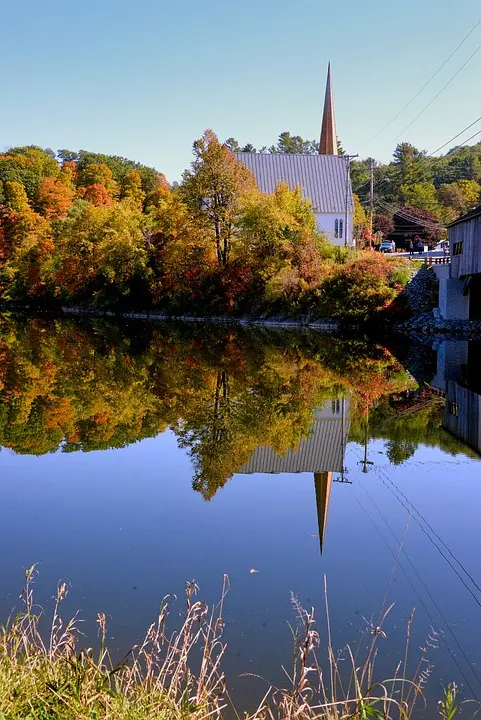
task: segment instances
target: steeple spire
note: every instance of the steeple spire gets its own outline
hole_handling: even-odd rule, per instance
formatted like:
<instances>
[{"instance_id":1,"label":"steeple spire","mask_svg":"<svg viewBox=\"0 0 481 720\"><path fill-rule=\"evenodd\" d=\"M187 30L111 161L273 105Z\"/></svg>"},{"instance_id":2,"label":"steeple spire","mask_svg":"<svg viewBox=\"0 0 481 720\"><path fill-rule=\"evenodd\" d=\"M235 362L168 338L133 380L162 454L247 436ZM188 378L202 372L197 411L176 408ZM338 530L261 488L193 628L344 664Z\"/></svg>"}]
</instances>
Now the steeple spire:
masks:
<instances>
[{"instance_id":1,"label":"steeple spire","mask_svg":"<svg viewBox=\"0 0 481 720\"><path fill-rule=\"evenodd\" d=\"M326 89L324 107L320 139L319 154L334 155L338 154L334 107L331 79L331 71L329 62L328 67Z\"/></svg>"}]
</instances>

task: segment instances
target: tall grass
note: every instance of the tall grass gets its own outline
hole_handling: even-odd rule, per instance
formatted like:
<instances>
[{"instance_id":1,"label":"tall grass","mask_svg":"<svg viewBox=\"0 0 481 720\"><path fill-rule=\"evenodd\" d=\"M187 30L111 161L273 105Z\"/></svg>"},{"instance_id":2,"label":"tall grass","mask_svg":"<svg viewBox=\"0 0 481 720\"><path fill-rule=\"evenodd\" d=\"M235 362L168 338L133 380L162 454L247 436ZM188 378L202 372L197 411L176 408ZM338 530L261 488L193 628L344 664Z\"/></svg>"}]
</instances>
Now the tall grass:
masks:
<instances>
[{"instance_id":1,"label":"tall grass","mask_svg":"<svg viewBox=\"0 0 481 720\"><path fill-rule=\"evenodd\" d=\"M98 615L99 649L79 649L79 620L77 615L64 624L59 607L69 591L65 583L58 584L48 633L41 632L40 625L44 622L43 611L34 604L33 585L36 570L33 566L26 573L22 611L0 629L0 719L5 720L164 720L219 718L226 714L239 716L230 700L221 663L225 653L223 609L229 581L225 576L219 603L210 610L206 604L195 599L198 589L195 583L186 584L186 608L180 629L169 635L166 628L170 599L165 597L155 622L150 625L142 642L130 649L121 662L114 662L106 644L106 615ZM325 720L410 718L422 697L423 686L430 672L421 661L411 679L406 677L409 632L404 656L390 679L380 682L374 680L378 638L384 635L382 627L389 610L383 614L377 626L369 625L370 641L364 658L360 660L360 650L344 649L344 657L348 659L350 671L340 670L339 656L334 652L328 626L325 671L319 660L320 642L313 611L308 612L292 597L297 622L293 629L294 652L292 669L286 675L286 687L268 686L259 707L247 718L271 720L300 718ZM457 714L456 687L450 685L441 704L441 717L451 720Z\"/></svg>"}]
</instances>

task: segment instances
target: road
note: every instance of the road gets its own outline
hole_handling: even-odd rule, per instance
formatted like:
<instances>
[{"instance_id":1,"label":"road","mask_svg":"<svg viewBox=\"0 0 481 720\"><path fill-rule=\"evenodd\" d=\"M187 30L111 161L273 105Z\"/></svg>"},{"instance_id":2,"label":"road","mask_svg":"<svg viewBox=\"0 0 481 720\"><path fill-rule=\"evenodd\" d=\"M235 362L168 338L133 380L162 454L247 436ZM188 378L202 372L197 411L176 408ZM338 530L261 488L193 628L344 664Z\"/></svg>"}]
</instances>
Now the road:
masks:
<instances>
[{"instance_id":1,"label":"road","mask_svg":"<svg viewBox=\"0 0 481 720\"><path fill-rule=\"evenodd\" d=\"M422 259L426 257L444 257L444 253L443 250L431 250L429 251L420 253L419 255L418 251L414 251L414 259ZM398 256L409 257L409 252L400 252L395 254Z\"/></svg>"}]
</instances>

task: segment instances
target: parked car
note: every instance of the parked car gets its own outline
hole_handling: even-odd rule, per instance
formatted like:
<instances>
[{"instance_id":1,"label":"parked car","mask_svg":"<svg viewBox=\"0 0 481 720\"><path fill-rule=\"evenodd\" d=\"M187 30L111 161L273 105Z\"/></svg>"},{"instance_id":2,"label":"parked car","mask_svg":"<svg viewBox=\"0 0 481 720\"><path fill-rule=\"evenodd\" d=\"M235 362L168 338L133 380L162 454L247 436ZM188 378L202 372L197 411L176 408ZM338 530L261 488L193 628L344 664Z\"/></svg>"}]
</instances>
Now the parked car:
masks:
<instances>
[{"instance_id":1,"label":"parked car","mask_svg":"<svg viewBox=\"0 0 481 720\"><path fill-rule=\"evenodd\" d=\"M393 251L393 245L391 241L383 240L385 241L382 241L379 247L379 252L388 253L392 253Z\"/></svg>"}]
</instances>

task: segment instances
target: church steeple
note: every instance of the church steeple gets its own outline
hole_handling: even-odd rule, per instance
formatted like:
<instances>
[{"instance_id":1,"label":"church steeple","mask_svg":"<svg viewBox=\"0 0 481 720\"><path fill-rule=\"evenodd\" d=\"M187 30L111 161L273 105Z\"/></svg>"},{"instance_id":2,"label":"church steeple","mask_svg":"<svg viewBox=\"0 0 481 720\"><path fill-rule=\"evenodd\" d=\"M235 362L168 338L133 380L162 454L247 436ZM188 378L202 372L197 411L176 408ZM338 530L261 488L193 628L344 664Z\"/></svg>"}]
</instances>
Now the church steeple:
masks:
<instances>
[{"instance_id":1,"label":"church steeple","mask_svg":"<svg viewBox=\"0 0 481 720\"><path fill-rule=\"evenodd\" d=\"M321 132L319 150L319 154L334 155L338 154L334 107L331 79L331 71L329 62L328 69L325 98Z\"/></svg>"}]
</instances>

